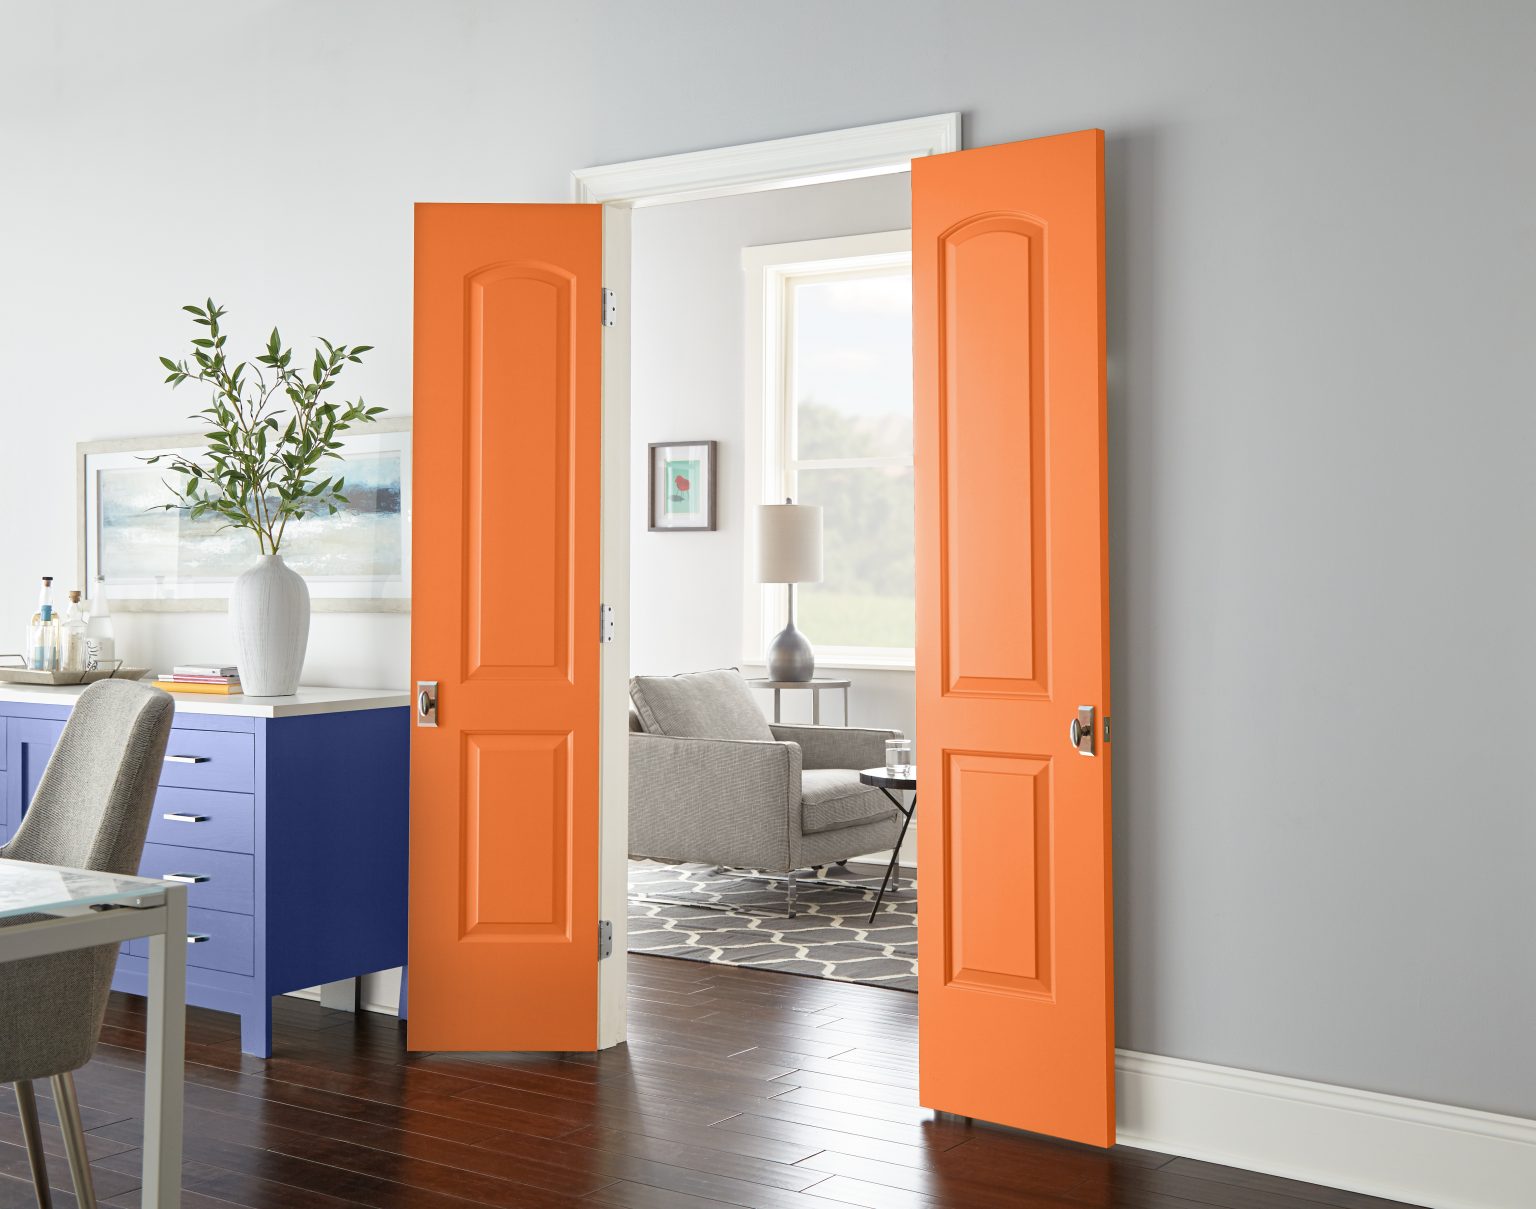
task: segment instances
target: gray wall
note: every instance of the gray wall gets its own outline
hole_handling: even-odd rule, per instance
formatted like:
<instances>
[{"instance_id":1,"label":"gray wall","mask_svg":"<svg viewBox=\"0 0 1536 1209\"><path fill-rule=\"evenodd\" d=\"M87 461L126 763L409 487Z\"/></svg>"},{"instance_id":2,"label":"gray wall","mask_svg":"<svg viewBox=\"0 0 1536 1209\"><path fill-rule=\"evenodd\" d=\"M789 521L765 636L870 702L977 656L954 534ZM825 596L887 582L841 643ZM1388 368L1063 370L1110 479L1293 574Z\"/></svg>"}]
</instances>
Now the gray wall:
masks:
<instances>
[{"instance_id":1,"label":"gray wall","mask_svg":"<svg viewBox=\"0 0 1536 1209\"><path fill-rule=\"evenodd\" d=\"M1521 3L948 3L782 0L778 3L146 3L130 6L7 3L0 89L0 517L0 619L24 617L35 576L73 559L70 447L76 439L174 428L189 407L160 387L154 356L182 339L178 304L215 290L251 337L269 323L380 346L362 385L377 402L408 404L412 200L564 200L572 167L961 108L972 145L1099 125L1108 131L1119 1036L1127 1047L1536 1117L1534 800L1529 773L1536 573L1532 571L1536 260L1536 73L1531 72L1536 7ZM221 180L196 153L204 139L242 169ZM367 632L385 667L399 632ZM273 140L294 157L274 170Z\"/></svg>"}]
</instances>

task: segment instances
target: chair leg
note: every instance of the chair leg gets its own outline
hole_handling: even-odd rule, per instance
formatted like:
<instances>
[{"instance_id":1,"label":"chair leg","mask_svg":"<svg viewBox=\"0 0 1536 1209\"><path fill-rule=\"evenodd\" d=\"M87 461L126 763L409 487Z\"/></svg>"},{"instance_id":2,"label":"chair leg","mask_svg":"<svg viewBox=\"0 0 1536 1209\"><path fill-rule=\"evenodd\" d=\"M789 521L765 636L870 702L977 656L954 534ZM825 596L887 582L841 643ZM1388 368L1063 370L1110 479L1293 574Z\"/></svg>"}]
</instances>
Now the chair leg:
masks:
<instances>
[{"instance_id":1,"label":"chair leg","mask_svg":"<svg viewBox=\"0 0 1536 1209\"><path fill-rule=\"evenodd\" d=\"M35 1092L31 1081L18 1081L14 1086L21 1121L23 1136L31 1170L37 1203L40 1209L53 1209L44 1152L42 1147L41 1132Z\"/></svg>"},{"instance_id":2,"label":"chair leg","mask_svg":"<svg viewBox=\"0 0 1536 1209\"><path fill-rule=\"evenodd\" d=\"M791 870L788 875L787 901L788 913L788 918L796 918L797 871Z\"/></svg>"},{"instance_id":3,"label":"chair leg","mask_svg":"<svg viewBox=\"0 0 1536 1209\"><path fill-rule=\"evenodd\" d=\"M52 1078L53 1090L77 1201L81 1209L96 1209L96 1201L79 1104L71 1072L66 1072Z\"/></svg>"}]
</instances>

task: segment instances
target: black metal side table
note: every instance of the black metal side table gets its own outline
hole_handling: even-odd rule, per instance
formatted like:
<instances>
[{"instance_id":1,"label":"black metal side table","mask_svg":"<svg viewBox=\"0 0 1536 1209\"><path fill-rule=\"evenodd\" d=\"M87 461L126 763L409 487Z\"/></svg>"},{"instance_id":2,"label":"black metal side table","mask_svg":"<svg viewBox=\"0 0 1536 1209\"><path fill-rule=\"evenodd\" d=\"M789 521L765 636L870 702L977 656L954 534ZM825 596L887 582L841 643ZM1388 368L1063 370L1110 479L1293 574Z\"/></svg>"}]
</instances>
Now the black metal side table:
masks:
<instances>
[{"instance_id":1,"label":"black metal side table","mask_svg":"<svg viewBox=\"0 0 1536 1209\"><path fill-rule=\"evenodd\" d=\"M915 765L906 775L893 775L884 767L862 770L859 775L861 783L879 788L905 818L869 919L870 924L874 922L885 893L897 868L902 844L915 814L917 781ZM892 790L913 792L913 797L910 806L904 806L899 798L893 794Z\"/></svg>"}]
</instances>

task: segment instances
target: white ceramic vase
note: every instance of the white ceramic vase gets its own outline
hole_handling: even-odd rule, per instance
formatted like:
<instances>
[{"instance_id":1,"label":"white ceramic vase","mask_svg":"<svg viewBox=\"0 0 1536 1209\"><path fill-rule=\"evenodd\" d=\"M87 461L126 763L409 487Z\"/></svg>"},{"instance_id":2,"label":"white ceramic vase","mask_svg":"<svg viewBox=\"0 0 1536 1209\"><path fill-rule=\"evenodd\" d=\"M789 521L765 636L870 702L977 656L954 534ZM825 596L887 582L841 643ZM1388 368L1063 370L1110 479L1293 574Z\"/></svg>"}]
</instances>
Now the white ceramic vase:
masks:
<instances>
[{"instance_id":1,"label":"white ceramic vase","mask_svg":"<svg viewBox=\"0 0 1536 1209\"><path fill-rule=\"evenodd\" d=\"M263 555L234 581L230 606L242 692L249 696L282 696L294 693L300 682L310 625L310 595L304 579L285 565L281 555Z\"/></svg>"}]
</instances>

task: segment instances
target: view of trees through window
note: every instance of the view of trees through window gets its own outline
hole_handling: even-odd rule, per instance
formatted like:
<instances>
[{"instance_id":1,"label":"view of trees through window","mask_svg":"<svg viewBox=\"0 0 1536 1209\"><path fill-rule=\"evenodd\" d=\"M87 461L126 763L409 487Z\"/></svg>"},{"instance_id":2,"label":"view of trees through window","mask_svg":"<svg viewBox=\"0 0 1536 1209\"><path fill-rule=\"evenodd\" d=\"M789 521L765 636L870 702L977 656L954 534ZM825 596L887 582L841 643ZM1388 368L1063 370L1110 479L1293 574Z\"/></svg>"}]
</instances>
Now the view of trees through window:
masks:
<instances>
[{"instance_id":1,"label":"view of trees through window","mask_svg":"<svg viewBox=\"0 0 1536 1209\"><path fill-rule=\"evenodd\" d=\"M798 624L817 647L910 649L914 643L914 586L910 271L905 269L793 279L790 284L789 380L794 407L785 480L796 501L824 508L824 581L801 587Z\"/></svg>"}]
</instances>

